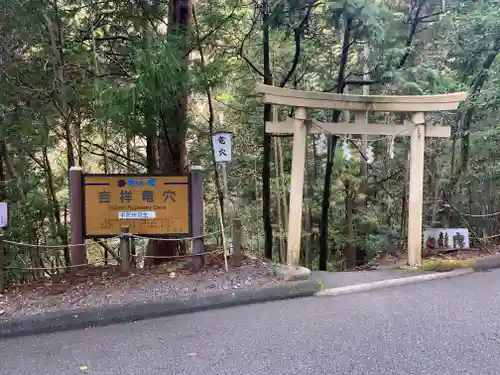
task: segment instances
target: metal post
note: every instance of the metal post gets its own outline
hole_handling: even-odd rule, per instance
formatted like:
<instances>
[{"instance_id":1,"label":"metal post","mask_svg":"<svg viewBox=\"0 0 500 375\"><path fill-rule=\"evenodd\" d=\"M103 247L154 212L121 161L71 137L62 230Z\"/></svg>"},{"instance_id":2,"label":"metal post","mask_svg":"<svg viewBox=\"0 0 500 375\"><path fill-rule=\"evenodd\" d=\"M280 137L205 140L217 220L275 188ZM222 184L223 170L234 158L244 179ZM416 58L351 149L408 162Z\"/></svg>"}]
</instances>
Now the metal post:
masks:
<instances>
[{"instance_id":1,"label":"metal post","mask_svg":"<svg viewBox=\"0 0 500 375\"><path fill-rule=\"evenodd\" d=\"M76 166L72 166L69 171L70 204L70 241L71 247L70 256L72 265L83 265L87 263L86 256L86 252L85 248L82 244L84 243L83 224L83 190L82 186L83 182L83 175L81 167ZM72 271L77 271L79 267L73 267Z\"/></svg>"},{"instance_id":2,"label":"metal post","mask_svg":"<svg viewBox=\"0 0 500 375\"><path fill-rule=\"evenodd\" d=\"M232 208L230 208L230 203L228 189L227 165L224 161L221 165L223 184L224 206L224 212L222 212L223 218L225 224L230 222L232 217ZM233 240L230 233L228 240L228 245L229 255L232 255L233 249L234 247Z\"/></svg>"},{"instance_id":3,"label":"metal post","mask_svg":"<svg viewBox=\"0 0 500 375\"><path fill-rule=\"evenodd\" d=\"M131 240L129 236L128 237L129 229L128 225L120 228L122 236L120 239L119 251L120 253L120 261L121 265L122 275L128 275L130 271L130 260Z\"/></svg>"},{"instance_id":4,"label":"metal post","mask_svg":"<svg viewBox=\"0 0 500 375\"><path fill-rule=\"evenodd\" d=\"M241 219L237 218L234 218L233 221L232 233L233 249L233 265L236 267L240 267L243 256L242 243L242 226Z\"/></svg>"},{"instance_id":5,"label":"metal post","mask_svg":"<svg viewBox=\"0 0 500 375\"><path fill-rule=\"evenodd\" d=\"M195 269L199 269L203 264L203 256L196 256L196 254L204 253L205 250L203 234L204 236L204 214L203 181L204 177L203 168L198 166L192 166L191 170L190 187L191 199L190 203L191 207L191 236L195 237L192 241L193 264Z\"/></svg>"},{"instance_id":6,"label":"metal post","mask_svg":"<svg viewBox=\"0 0 500 375\"><path fill-rule=\"evenodd\" d=\"M5 249L4 236L2 232L0 235L0 293L4 292L5 288L4 268L5 262Z\"/></svg>"}]
</instances>

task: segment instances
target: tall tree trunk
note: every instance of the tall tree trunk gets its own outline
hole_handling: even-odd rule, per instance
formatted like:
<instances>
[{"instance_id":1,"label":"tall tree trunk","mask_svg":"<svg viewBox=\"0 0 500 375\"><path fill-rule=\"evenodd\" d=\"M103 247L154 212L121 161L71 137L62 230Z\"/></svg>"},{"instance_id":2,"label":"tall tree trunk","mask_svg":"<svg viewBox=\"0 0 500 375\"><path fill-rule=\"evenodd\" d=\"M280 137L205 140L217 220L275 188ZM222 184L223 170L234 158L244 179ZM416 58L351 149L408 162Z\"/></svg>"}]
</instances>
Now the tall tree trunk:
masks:
<instances>
[{"instance_id":1,"label":"tall tree trunk","mask_svg":"<svg viewBox=\"0 0 500 375\"><path fill-rule=\"evenodd\" d=\"M328 242L328 230L330 203L332 176L334 165L335 149L337 145L338 137L334 135L327 135L327 157L324 181L322 203L320 226L320 238L319 243L320 247L319 270L326 270L329 251ZM345 75L349 52L351 37L351 31L352 19L346 14L346 23L343 36L341 58L337 79L337 93L343 93L345 85ZM332 117L332 122L338 122L340 117L341 111L335 110Z\"/></svg>"},{"instance_id":2,"label":"tall tree trunk","mask_svg":"<svg viewBox=\"0 0 500 375\"><path fill-rule=\"evenodd\" d=\"M279 247L279 262L284 264L285 259L284 233L282 219L282 203L280 184L280 175L278 149L277 145L277 141L275 138L273 147L274 153L274 159L275 181L275 198L276 210L277 224L279 235L278 241ZM274 121L277 121L276 110L274 110L275 114L273 115Z\"/></svg>"},{"instance_id":3,"label":"tall tree trunk","mask_svg":"<svg viewBox=\"0 0 500 375\"><path fill-rule=\"evenodd\" d=\"M157 147L157 138L156 134L153 134L146 137L146 151L147 167L147 171L149 174L153 174L158 172L158 168Z\"/></svg>"},{"instance_id":4,"label":"tall tree trunk","mask_svg":"<svg viewBox=\"0 0 500 375\"><path fill-rule=\"evenodd\" d=\"M273 253L273 232L271 220L271 185L270 176L271 148L271 137L264 129L263 142L263 155L262 178L262 183L263 193L262 202L265 245L265 257L271 260ZM269 32L269 2L266 0L262 1L263 55L264 84L271 85L273 82L270 59ZM268 121L272 121L272 105L265 104L263 117L264 124Z\"/></svg>"},{"instance_id":5,"label":"tall tree trunk","mask_svg":"<svg viewBox=\"0 0 500 375\"><path fill-rule=\"evenodd\" d=\"M345 269L353 269L356 265L357 255L354 237L355 237L354 228L354 208L352 182L348 179L344 183L345 189L345 229L346 243L344 248L345 264Z\"/></svg>"},{"instance_id":6,"label":"tall tree trunk","mask_svg":"<svg viewBox=\"0 0 500 375\"><path fill-rule=\"evenodd\" d=\"M451 177L447 189L450 195L451 195L462 174L466 173L468 168L470 145L470 129L476 108L475 106L469 106L461 115L459 119L458 128L460 135L461 142L460 153L458 164ZM469 92L469 97L475 97L480 93L490 74L490 69L497 57L500 51L500 36L495 41L491 52L486 57L482 65L482 68L472 82Z\"/></svg>"},{"instance_id":7,"label":"tall tree trunk","mask_svg":"<svg viewBox=\"0 0 500 375\"><path fill-rule=\"evenodd\" d=\"M363 154L360 159L360 176L361 182L357 192L364 195L365 199L356 204L353 198L350 206L353 207L352 217L362 217L366 210L369 197L368 174L368 164L366 159L365 159L368 148L368 135L361 135L361 151ZM362 60L363 64L363 81L370 81L369 64L370 48L367 42L364 43ZM352 249L353 246L356 246L356 265L365 263L366 257L366 250L362 245L354 244L354 239L349 246L348 244L348 249ZM368 227L364 222L357 226L356 231L352 227L349 232L354 234L354 236L365 237L368 233ZM366 84L362 86L362 91L363 95L370 95L370 85ZM365 112L366 123L369 124L369 111ZM351 226L354 226L355 219L349 221ZM348 262L348 268L354 267L355 265ZM345 259L349 259L348 255Z\"/></svg>"},{"instance_id":8,"label":"tall tree trunk","mask_svg":"<svg viewBox=\"0 0 500 375\"><path fill-rule=\"evenodd\" d=\"M56 193L56 189L54 185L53 173L51 168L50 161L48 157L48 152L47 147L44 147L43 152L46 173L47 179L47 184L49 199L52 203L53 209L53 216L56 224L56 228L57 234L63 244L66 245L68 244L68 234L65 227L62 222L61 215L61 208ZM65 246L63 250L65 265L69 266L71 262L70 259L70 254L69 247Z\"/></svg>"},{"instance_id":9,"label":"tall tree trunk","mask_svg":"<svg viewBox=\"0 0 500 375\"><path fill-rule=\"evenodd\" d=\"M218 169L215 156L215 151L213 143L210 138L211 160L214 171L214 176L219 206L221 211L221 215L224 217L225 210L229 207L225 207L225 198L227 199L222 188ZM207 82L205 89L209 111L208 123L210 136L211 138L214 133L215 115L212 92L210 85ZM193 19L195 27L196 41L198 45L198 49L200 56L200 60L203 70L205 67L205 57L201 40L198 21L197 23L196 11L193 7ZM222 239L222 233L220 237Z\"/></svg>"},{"instance_id":10,"label":"tall tree trunk","mask_svg":"<svg viewBox=\"0 0 500 375\"><path fill-rule=\"evenodd\" d=\"M185 87L179 93L177 98L172 98L172 102L165 106L160 112L159 121L160 127L158 141L158 149L160 157L159 168L163 175L185 175L186 159L185 141L187 121L186 116L189 90ZM184 71L180 73L188 75L189 49L189 35L191 26L193 5L191 0L170 0L168 13L169 37L174 41L179 43L179 56L183 56L183 63ZM166 257L176 255L178 247L177 242L169 241L151 241L147 249L147 256ZM153 258L146 258L145 267L162 263L169 259ZM178 77L184 85L186 80Z\"/></svg>"}]
</instances>

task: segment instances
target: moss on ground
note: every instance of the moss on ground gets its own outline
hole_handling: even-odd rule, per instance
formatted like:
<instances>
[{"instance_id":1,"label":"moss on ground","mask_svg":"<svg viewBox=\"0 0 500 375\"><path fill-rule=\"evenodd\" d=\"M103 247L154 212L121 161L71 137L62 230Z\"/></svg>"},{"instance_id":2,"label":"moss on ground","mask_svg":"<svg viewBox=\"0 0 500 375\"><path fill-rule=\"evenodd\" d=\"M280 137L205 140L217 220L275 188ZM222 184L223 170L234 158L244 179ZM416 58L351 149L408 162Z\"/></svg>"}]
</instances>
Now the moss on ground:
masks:
<instances>
[{"instance_id":1,"label":"moss on ground","mask_svg":"<svg viewBox=\"0 0 500 375\"><path fill-rule=\"evenodd\" d=\"M473 268L476 263L476 259L466 259L462 260L450 259L434 259L432 260L424 260L421 267L421 270L428 271L442 271L458 269Z\"/></svg>"}]
</instances>

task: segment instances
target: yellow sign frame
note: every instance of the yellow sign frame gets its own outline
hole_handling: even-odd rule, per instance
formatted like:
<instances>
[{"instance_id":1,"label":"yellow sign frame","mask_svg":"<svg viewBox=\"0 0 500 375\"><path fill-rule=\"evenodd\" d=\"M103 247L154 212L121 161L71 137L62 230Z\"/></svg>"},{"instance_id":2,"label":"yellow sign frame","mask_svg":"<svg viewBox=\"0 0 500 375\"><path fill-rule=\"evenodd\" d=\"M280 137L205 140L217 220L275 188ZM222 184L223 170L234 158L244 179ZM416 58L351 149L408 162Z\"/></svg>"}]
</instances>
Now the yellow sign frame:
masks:
<instances>
[{"instance_id":1,"label":"yellow sign frame","mask_svg":"<svg viewBox=\"0 0 500 375\"><path fill-rule=\"evenodd\" d=\"M83 232L85 238L107 238L116 236L121 233L121 227L128 226L131 234L150 237L185 237L190 235L192 226L190 175L174 176L135 174L83 174L82 183L82 214ZM169 190L164 190L167 185Z\"/></svg>"}]
</instances>

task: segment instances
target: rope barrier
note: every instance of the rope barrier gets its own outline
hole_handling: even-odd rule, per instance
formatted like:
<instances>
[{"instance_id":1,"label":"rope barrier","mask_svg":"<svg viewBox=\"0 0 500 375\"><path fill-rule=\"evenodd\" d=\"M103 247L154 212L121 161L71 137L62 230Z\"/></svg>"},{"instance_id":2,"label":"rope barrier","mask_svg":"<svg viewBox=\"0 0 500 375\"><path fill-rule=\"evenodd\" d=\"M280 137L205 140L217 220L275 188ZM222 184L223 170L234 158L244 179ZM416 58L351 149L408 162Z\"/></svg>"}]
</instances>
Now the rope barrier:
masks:
<instances>
[{"instance_id":1,"label":"rope barrier","mask_svg":"<svg viewBox=\"0 0 500 375\"><path fill-rule=\"evenodd\" d=\"M126 237L150 240L169 241L186 241L213 236L224 232L220 230L218 231L209 233L198 236L178 238L157 238L141 236L128 233L124 233L106 240L108 241ZM43 271L52 270L69 269L73 268L90 266L105 263L103 261L89 263L76 265L52 267L4 267L5 270L21 270L34 271L39 270ZM129 255L133 257L159 259L177 259L223 252L223 249L194 254L188 254L172 256L154 256L131 254ZM17 246L33 247L38 248L60 248L80 246L87 246L87 244L65 245L38 245L26 243L4 240L5 243ZM225 227L224 231L230 229L232 225Z\"/></svg>"},{"instance_id":2,"label":"rope barrier","mask_svg":"<svg viewBox=\"0 0 500 375\"><path fill-rule=\"evenodd\" d=\"M481 214L474 214L466 213L459 211L455 211L460 215L469 217L474 218L483 218L496 216L500 215L500 211L495 212L491 213ZM445 205L448 201L441 199L436 199L438 200L434 200L425 202L423 203L427 205L439 204L444 203Z\"/></svg>"},{"instance_id":3,"label":"rope barrier","mask_svg":"<svg viewBox=\"0 0 500 375\"><path fill-rule=\"evenodd\" d=\"M201 253L193 254L189 254L170 256L153 256L130 254L130 256L135 257L141 258L158 259L174 259L191 257L217 253L221 253L225 250L222 249L218 249L220 250L214 250Z\"/></svg>"},{"instance_id":4,"label":"rope barrier","mask_svg":"<svg viewBox=\"0 0 500 375\"><path fill-rule=\"evenodd\" d=\"M473 218L482 218L491 217L495 216L500 215L500 212L497 212L485 214L469 214L460 212L461 215Z\"/></svg>"},{"instance_id":5,"label":"rope barrier","mask_svg":"<svg viewBox=\"0 0 500 375\"><path fill-rule=\"evenodd\" d=\"M90 266L105 263L102 261L97 261L99 262L95 262L77 265L64 266L52 267L4 267L5 270L28 270L32 271L37 270L43 270L41 271L50 270L69 269L73 268Z\"/></svg>"},{"instance_id":6,"label":"rope barrier","mask_svg":"<svg viewBox=\"0 0 500 375\"><path fill-rule=\"evenodd\" d=\"M9 270L46 270L65 269L69 269L79 267L83 267L100 264L104 263L102 260L97 262L89 263L77 265L52 267L4 267L4 269ZM130 254L131 257L145 258L156 259L175 259L186 258L195 256L199 256L217 253L221 253L225 250L221 249L217 249L219 250L214 250L201 253L193 254L187 254L172 256L150 256L144 255Z\"/></svg>"},{"instance_id":7,"label":"rope barrier","mask_svg":"<svg viewBox=\"0 0 500 375\"><path fill-rule=\"evenodd\" d=\"M41 248L52 249L56 248L57 249L61 249L69 247L85 247L89 245L86 243L79 244L55 245L54 245L32 244L28 243L17 242L8 240L4 240L4 243L13 245L18 246L30 247L35 248ZM121 235L116 236L111 238L105 239L106 241L110 241L121 237Z\"/></svg>"},{"instance_id":8,"label":"rope barrier","mask_svg":"<svg viewBox=\"0 0 500 375\"><path fill-rule=\"evenodd\" d=\"M64 266L52 267L4 267L5 270L46 270L65 269L69 269L79 267L83 267L105 263L102 261L97 262L89 263L77 265ZM223 248L218 250L214 250L201 253L193 254L188 254L173 256L153 256L130 254L130 256L134 257L156 259L175 259L186 258L195 256L199 256L223 252Z\"/></svg>"},{"instance_id":9,"label":"rope barrier","mask_svg":"<svg viewBox=\"0 0 500 375\"><path fill-rule=\"evenodd\" d=\"M123 237L131 237L141 239L151 240L158 241L188 241L201 238L211 237L221 233L224 231L220 230L218 231L209 233L197 236L190 237L172 238L164 238L148 237L125 233L104 240L109 241L119 239ZM12 241L8 240L4 240L4 243L16 246L20 246L36 248L45 248L49 249L53 248L62 249L68 247L84 247L89 245L86 243L78 244L56 245L46 245L25 243ZM228 225L230 226L225 227L225 230L230 229L233 225Z\"/></svg>"},{"instance_id":10,"label":"rope barrier","mask_svg":"<svg viewBox=\"0 0 500 375\"><path fill-rule=\"evenodd\" d=\"M203 238L210 237L220 234L224 232L232 227L232 225L227 225L224 230L221 230L214 232L197 236L190 237L174 238L160 238L148 237L136 235L129 233L124 233L123 236L128 237L158 241L164 241L168 242L175 241L189 241L191 240Z\"/></svg>"},{"instance_id":11,"label":"rope barrier","mask_svg":"<svg viewBox=\"0 0 500 375\"><path fill-rule=\"evenodd\" d=\"M500 234L496 234L494 235L483 237L478 237L478 240L486 240L495 238L500 237Z\"/></svg>"},{"instance_id":12,"label":"rope barrier","mask_svg":"<svg viewBox=\"0 0 500 375\"><path fill-rule=\"evenodd\" d=\"M341 136L330 131L321 125L321 122L314 120L312 120L312 125L326 133L332 135L334 135L340 139L350 141L352 141L370 143L385 140L390 140L416 127L416 125L413 125L409 127L404 127L404 130L393 135L380 138L376 138L367 140L358 139L356 138L352 138Z\"/></svg>"}]
</instances>

